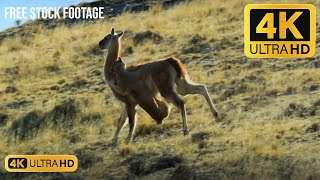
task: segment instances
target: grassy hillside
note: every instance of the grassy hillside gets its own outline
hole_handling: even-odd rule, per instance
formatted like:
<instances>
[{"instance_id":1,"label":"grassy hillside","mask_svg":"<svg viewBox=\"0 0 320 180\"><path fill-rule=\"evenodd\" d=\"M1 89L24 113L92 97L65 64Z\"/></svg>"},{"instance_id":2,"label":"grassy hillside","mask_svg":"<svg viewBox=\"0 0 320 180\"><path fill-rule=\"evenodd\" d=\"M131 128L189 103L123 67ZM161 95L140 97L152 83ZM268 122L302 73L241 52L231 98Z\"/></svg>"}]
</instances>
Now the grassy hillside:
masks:
<instances>
[{"instance_id":1,"label":"grassy hillside","mask_svg":"<svg viewBox=\"0 0 320 180\"><path fill-rule=\"evenodd\" d=\"M256 1L222 1L200 0L181 4L165 10L157 3L149 11L137 13L124 13L120 16L90 23L76 24L72 26L62 25L52 29L43 28L41 24L32 24L23 35L2 40L0 48L0 129L0 179L5 178L47 179L56 178L132 178L213 179L253 179L319 179L320 162L320 37L320 27L317 23L317 52L313 59L248 59L243 52L243 10L245 5ZM122 59L129 64L146 63L169 56L175 56L183 62L192 80L207 85L211 96L218 109L222 114L222 119L218 122L214 120L203 97L195 95L184 97L188 114L190 132L188 136L183 137L181 117L177 108L173 108L172 112L162 125L157 125L148 114L139 109L138 124L133 144L127 145L123 142L128 133L128 127L123 130L120 144L115 148L110 146L122 105L113 95L104 82L102 72L106 52L101 51L96 44L110 31L111 27L126 31L122 40ZM3 159L9 154L75 154L79 159L79 169L74 173L47 173L17 174L5 173ZM303 3L312 3L320 10L319 1L311 0ZM270 3L279 3L279 1L266 1ZM318 14L316 22L320 22ZM303 1L289 1L299 3Z\"/></svg>"}]
</instances>

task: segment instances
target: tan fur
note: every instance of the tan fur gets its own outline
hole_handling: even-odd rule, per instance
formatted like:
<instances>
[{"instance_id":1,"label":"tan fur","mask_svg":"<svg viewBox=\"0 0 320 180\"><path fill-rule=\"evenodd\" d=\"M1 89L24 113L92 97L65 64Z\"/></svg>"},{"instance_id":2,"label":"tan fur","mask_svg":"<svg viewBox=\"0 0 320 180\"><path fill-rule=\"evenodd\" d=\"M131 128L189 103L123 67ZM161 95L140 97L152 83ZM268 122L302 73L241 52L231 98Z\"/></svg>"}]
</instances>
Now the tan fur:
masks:
<instances>
[{"instance_id":1,"label":"tan fur","mask_svg":"<svg viewBox=\"0 0 320 180\"><path fill-rule=\"evenodd\" d=\"M117 61L115 61L111 68L111 70L114 74L115 79L114 86L115 84L114 89L120 93L124 95L128 95L130 93L134 93L135 91L144 90L144 88L148 88L153 90L151 91L157 91L155 86L153 86L153 83L146 83L147 79L151 77L147 76L150 74L150 69L142 68L138 70L131 72L127 71L126 66L126 64L122 61L120 57Z\"/></svg>"},{"instance_id":2,"label":"tan fur","mask_svg":"<svg viewBox=\"0 0 320 180\"><path fill-rule=\"evenodd\" d=\"M130 72L126 70L126 64L119 57L119 60L115 61L111 69L114 74L115 82L112 86L114 90L123 95L129 95L127 96L133 95L135 100L142 108L148 112L151 117L156 120L158 124L161 124L163 119L167 117L170 111L170 106L165 99L162 98L156 86L149 75L153 68L142 68L134 72Z\"/></svg>"},{"instance_id":3,"label":"tan fur","mask_svg":"<svg viewBox=\"0 0 320 180\"><path fill-rule=\"evenodd\" d=\"M214 116L218 118L218 113L212 102L207 90L204 85L192 83L189 79L186 71L182 63L177 59L172 57L162 60L140 65L128 67L128 68L119 69L114 74L112 71L112 66L118 58L121 45L120 42L120 38L123 33L119 35L114 33L113 27L110 33L104 39L99 42L99 46L104 49L108 49L108 53L104 69L106 81L116 98L125 103L125 105L118 122L117 130L114 137L113 142L116 143L119 135L125 123L127 118L129 119L130 131L129 130L128 142L132 141L133 134L135 125L136 105L141 107L152 117L159 123L166 117L167 117L170 111L170 105L168 105L167 101L172 103L180 109L183 121L183 129L184 135L188 134L188 130L186 110L184 102L179 96L179 94L183 95L192 94L200 94L205 97Z\"/></svg>"},{"instance_id":4,"label":"tan fur","mask_svg":"<svg viewBox=\"0 0 320 180\"><path fill-rule=\"evenodd\" d=\"M163 119L167 117L170 112L170 106L165 99L163 99L158 93L146 87L155 87L153 81L146 81L142 83L143 81L132 87L136 91L129 93L124 93L118 90L116 84L115 85L116 78L112 72L111 68L113 64L117 59L119 55L120 45L120 39L123 33L118 34L114 33L114 29L112 29L111 33L104 38L99 43L100 48L104 49L108 49L108 52L104 68L104 74L107 85L108 84L116 98L125 104L118 122L118 127L113 140L113 143L116 145L119 134L128 118L130 127L129 134L127 142L131 142L132 140L135 127L136 115L136 106L138 105L144 109L151 117L157 121L157 123L161 124Z\"/></svg>"},{"instance_id":5,"label":"tan fur","mask_svg":"<svg viewBox=\"0 0 320 180\"><path fill-rule=\"evenodd\" d=\"M178 74L177 73L179 79L180 78L181 78L187 75L187 72L185 68L179 59L172 57L168 58L165 61L169 63L174 67Z\"/></svg>"}]
</instances>

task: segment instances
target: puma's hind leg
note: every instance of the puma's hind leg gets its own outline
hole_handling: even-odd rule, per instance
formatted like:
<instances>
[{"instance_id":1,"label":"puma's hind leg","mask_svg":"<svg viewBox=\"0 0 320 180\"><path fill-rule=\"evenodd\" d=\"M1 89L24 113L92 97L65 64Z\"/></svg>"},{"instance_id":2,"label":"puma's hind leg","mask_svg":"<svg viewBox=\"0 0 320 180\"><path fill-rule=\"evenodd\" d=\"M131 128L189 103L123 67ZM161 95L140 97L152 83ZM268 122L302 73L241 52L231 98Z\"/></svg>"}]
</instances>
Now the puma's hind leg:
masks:
<instances>
[{"instance_id":1,"label":"puma's hind leg","mask_svg":"<svg viewBox=\"0 0 320 180\"><path fill-rule=\"evenodd\" d=\"M163 119L165 119L169 115L171 110L171 106L167 101L166 99L158 97L154 97L154 100L158 107L157 109L158 113L157 114L159 115L159 119L157 121L158 124L162 124Z\"/></svg>"},{"instance_id":2,"label":"puma's hind leg","mask_svg":"<svg viewBox=\"0 0 320 180\"><path fill-rule=\"evenodd\" d=\"M171 107L169 103L164 99L157 96L152 91L147 88L146 87L144 93L137 93L135 94L136 100L140 107L146 111L158 124L161 124L163 120L164 119L169 115Z\"/></svg>"}]
</instances>

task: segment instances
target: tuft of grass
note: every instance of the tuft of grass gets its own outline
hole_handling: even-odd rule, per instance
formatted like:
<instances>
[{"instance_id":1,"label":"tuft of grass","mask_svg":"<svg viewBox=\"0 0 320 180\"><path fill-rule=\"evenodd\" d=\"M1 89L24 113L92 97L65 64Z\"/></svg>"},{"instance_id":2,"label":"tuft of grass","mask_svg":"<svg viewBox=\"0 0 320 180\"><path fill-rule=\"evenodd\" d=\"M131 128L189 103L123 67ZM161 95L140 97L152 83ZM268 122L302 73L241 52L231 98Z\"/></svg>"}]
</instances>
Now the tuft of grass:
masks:
<instances>
[{"instance_id":1,"label":"tuft of grass","mask_svg":"<svg viewBox=\"0 0 320 180\"><path fill-rule=\"evenodd\" d=\"M126 157L133 154L137 152L137 150L135 146L133 145L124 144L120 144L117 149L118 149L118 151L120 155L120 156L125 157Z\"/></svg>"},{"instance_id":2,"label":"tuft of grass","mask_svg":"<svg viewBox=\"0 0 320 180\"><path fill-rule=\"evenodd\" d=\"M150 7L149 12L153 15L159 15L163 10L163 3L161 2L159 2L154 4Z\"/></svg>"}]
</instances>

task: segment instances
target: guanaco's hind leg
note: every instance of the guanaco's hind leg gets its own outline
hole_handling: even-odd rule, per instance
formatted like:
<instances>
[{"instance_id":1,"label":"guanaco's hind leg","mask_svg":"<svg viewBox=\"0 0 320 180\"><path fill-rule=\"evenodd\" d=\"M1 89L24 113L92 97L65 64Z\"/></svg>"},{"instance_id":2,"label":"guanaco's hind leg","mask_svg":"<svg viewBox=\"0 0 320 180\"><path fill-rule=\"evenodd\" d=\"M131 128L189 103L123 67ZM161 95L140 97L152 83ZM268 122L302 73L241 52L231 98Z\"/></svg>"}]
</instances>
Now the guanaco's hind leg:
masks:
<instances>
[{"instance_id":1,"label":"guanaco's hind leg","mask_svg":"<svg viewBox=\"0 0 320 180\"><path fill-rule=\"evenodd\" d=\"M176 90L175 85L173 80L172 79L170 83L170 80L169 82L166 86L162 86L165 87L161 89L161 92L160 92L163 97L168 100L175 105L175 106L179 108L182 116L183 128L184 135L187 135L189 132L188 128L186 110L184 101L180 98Z\"/></svg>"},{"instance_id":2,"label":"guanaco's hind leg","mask_svg":"<svg viewBox=\"0 0 320 180\"><path fill-rule=\"evenodd\" d=\"M127 121L128 117L127 113L127 109L126 106L125 106L122 111L120 117L118 121L117 128L116 132L112 141L112 144L115 145L117 144L117 141L119 137L119 135Z\"/></svg>"},{"instance_id":3,"label":"guanaco's hind leg","mask_svg":"<svg viewBox=\"0 0 320 180\"><path fill-rule=\"evenodd\" d=\"M191 82L188 81L185 77L177 82L177 85L178 93L182 95L193 94L199 94L204 96L215 118L218 118L219 114L212 101L207 90L206 86L201 84L195 84Z\"/></svg>"}]
</instances>

